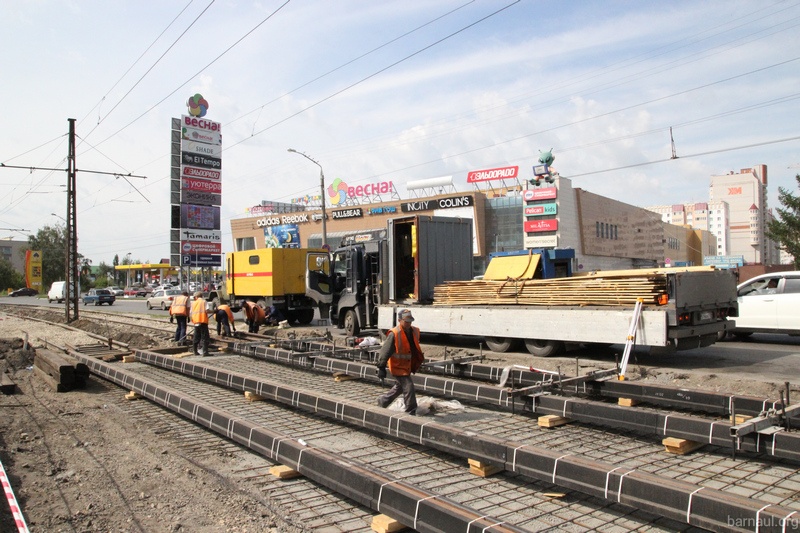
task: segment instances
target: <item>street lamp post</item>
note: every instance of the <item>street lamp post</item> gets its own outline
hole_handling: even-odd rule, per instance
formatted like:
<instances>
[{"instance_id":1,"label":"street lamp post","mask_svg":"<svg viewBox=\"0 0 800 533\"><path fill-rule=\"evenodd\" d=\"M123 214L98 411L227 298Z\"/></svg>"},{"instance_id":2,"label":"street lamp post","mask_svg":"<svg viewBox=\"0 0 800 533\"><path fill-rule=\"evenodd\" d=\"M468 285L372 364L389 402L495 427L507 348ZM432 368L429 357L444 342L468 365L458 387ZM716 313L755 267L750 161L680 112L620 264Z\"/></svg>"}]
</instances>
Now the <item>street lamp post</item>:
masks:
<instances>
[{"instance_id":1,"label":"street lamp post","mask_svg":"<svg viewBox=\"0 0 800 533\"><path fill-rule=\"evenodd\" d=\"M322 221L322 243L323 247L327 247L326 217L325 194L325 188L323 168L317 161L302 152L299 152L292 148L287 150L302 156L314 163L320 168L320 183L321 199Z\"/></svg>"}]
</instances>

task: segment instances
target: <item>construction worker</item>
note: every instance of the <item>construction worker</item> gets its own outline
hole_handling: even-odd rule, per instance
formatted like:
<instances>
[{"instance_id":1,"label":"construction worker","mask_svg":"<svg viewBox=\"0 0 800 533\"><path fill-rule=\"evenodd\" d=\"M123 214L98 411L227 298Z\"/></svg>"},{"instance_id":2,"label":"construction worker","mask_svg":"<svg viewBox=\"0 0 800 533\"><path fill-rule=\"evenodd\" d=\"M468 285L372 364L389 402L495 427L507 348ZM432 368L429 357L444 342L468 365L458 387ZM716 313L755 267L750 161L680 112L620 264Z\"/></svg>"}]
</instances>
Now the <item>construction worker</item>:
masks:
<instances>
[{"instance_id":1,"label":"construction worker","mask_svg":"<svg viewBox=\"0 0 800 533\"><path fill-rule=\"evenodd\" d=\"M180 345L186 344L187 320L189 313L189 295L187 291L183 291L181 295L175 297L172 304L169 309L170 315L170 322L177 321L177 326L174 340Z\"/></svg>"},{"instance_id":2,"label":"construction worker","mask_svg":"<svg viewBox=\"0 0 800 533\"><path fill-rule=\"evenodd\" d=\"M217 324L216 329L217 336L219 336L222 329L222 336L227 337L231 336L231 327L235 333L234 317L230 306L226 304L223 304L218 306L218 307L214 314L215 320Z\"/></svg>"},{"instance_id":3,"label":"construction worker","mask_svg":"<svg viewBox=\"0 0 800 533\"><path fill-rule=\"evenodd\" d=\"M248 331L251 333L258 333L259 326L265 322L265 313L264 309L254 302L244 300L241 306L245 315L246 323L249 327Z\"/></svg>"},{"instance_id":4,"label":"construction worker","mask_svg":"<svg viewBox=\"0 0 800 533\"><path fill-rule=\"evenodd\" d=\"M391 404L399 395L403 395L405 406L405 411L410 414L416 414L417 404L414 384L411 377L420 367L424 361L424 356L419 343L420 329L411 325L414 319L410 310L404 309L398 315L399 324L394 328L390 330L380 350L377 364L378 376L381 380L385 379L387 363L389 370L396 381L394 385L389 391L378 398L378 405L384 408Z\"/></svg>"},{"instance_id":5,"label":"construction worker","mask_svg":"<svg viewBox=\"0 0 800 533\"><path fill-rule=\"evenodd\" d=\"M280 310L275 305L271 305L269 309L266 313L265 322L267 325L276 326L282 321L286 320L286 319Z\"/></svg>"},{"instance_id":6,"label":"construction worker","mask_svg":"<svg viewBox=\"0 0 800 533\"><path fill-rule=\"evenodd\" d=\"M201 291L197 291L194 295L194 302L192 302L190 319L194 325L193 350L194 355L200 355L205 356L209 355L209 348L210 336L208 326L209 319L206 307L206 302ZM203 344L202 351L197 350L201 340Z\"/></svg>"}]
</instances>

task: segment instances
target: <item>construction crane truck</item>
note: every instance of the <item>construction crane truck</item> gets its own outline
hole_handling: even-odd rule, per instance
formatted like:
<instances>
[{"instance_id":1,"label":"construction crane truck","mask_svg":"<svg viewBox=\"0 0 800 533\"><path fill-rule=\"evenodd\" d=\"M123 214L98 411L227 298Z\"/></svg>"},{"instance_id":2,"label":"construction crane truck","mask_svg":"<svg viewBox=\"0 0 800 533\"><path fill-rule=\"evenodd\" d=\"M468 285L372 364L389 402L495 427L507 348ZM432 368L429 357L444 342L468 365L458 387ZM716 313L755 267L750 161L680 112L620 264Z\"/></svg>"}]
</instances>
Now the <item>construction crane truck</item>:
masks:
<instances>
[{"instance_id":1,"label":"construction crane truck","mask_svg":"<svg viewBox=\"0 0 800 533\"><path fill-rule=\"evenodd\" d=\"M332 323L353 337L364 329L388 330L396 325L399 310L410 308L423 332L483 337L490 350L502 352L524 345L533 355L548 356L563 352L566 342L608 345L626 342L631 330L636 299L643 299L635 331L635 342L639 345L683 350L710 345L735 325L728 317L737 314L736 279L732 272L704 267L597 272L586 275L572 275L573 249L546 249L492 258L482 280L472 280L472 220L418 215L392 219L377 235L354 235L330 255L331 265L306 275L309 294L329 308ZM316 265L326 262L327 254L318 254Z\"/></svg>"}]
</instances>

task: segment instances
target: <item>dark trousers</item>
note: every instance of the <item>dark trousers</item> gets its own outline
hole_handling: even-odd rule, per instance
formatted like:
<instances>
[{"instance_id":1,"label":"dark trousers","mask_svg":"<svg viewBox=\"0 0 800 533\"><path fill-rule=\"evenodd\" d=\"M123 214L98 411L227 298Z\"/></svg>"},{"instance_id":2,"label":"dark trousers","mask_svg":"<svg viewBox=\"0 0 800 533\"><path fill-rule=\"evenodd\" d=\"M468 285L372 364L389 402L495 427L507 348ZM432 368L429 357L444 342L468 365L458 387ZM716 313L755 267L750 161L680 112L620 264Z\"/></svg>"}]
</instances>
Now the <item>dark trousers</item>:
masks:
<instances>
[{"instance_id":1,"label":"dark trousers","mask_svg":"<svg viewBox=\"0 0 800 533\"><path fill-rule=\"evenodd\" d=\"M174 315L177 322L177 326L175 334L175 341L182 344L186 342L187 324L187 316Z\"/></svg>"},{"instance_id":2,"label":"dark trousers","mask_svg":"<svg viewBox=\"0 0 800 533\"><path fill-rule=\"evenodd\" d=\"M259 328L259 324L254 320L249 320L249 319L245 322L247 323L249 327L248 331L250 332L248 333L258 333Z\"/></svg>"},{"instance_id":3,"label":"dark trousers","mask_svg":"<svg viewBox=\"0 0 800 533\"><path fill-rule=\"evenodd\" d=\"M217 318L216 332L219 337L221 331L224 331L225 336L231 336L231 330L228 319L227 314L223 314L223 316Z\"/></svg>"},{"instance_id":4,"label":"dark trousers","mask_svg":"<svg viewBox=\"0 0 800 533\"><path fill-rule=\"evenodd\" d=\"M193 347L193 351L196 356L198 353L198 347L202 339L203 347L202 345L203 355L209 355L209 347L210 337L208 324L195 324L194 328Z\"/></svg>"},{"instance_id":5,"label":"dark trousers","mask_svg":"<svg viewBox=\"0 0 800 533\"><path fill-rule=\"evenodd\" d=\"M378 398L379 405L384 408L388 406L402 393L406 407L405 411L411 414L416 414L417 404L414 383L411 376L393 376L396 381L394 385L389 391Z\"/></svg>"}]
</instances>

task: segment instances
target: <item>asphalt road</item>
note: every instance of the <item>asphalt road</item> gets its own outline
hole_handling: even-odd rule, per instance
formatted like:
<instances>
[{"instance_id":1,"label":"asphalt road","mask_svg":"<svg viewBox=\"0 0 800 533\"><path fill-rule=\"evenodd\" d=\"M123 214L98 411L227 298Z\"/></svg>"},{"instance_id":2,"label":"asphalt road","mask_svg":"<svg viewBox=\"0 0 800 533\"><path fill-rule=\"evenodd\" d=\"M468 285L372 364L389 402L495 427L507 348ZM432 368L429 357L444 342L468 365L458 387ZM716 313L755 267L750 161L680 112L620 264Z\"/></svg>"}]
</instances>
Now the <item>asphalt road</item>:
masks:
<instances>
[{"instance_id":1,"label":"asphalt road","mask_svg":"<svg viewBox=\"0 0 800 533\"><path fill-rule=\"evenodd\" d=\"M631 361L663 369L670 369L713 374L723 374L733 377L763 381L800 383L800 338L784 335L754 334L747 339L723 341L707 347L672 353L636 347L632 354ZM580 346L567 352L565 356L547 359L548 363L558 361L563 362L564 368L573 368L576 357L583 361L593 361L600 365L613 364L623 351L623 345L613 345L605 350ZM167 316L167 312L159 309L147 310L144 299L119 298L112 306L80 306L81 309L107 311L113 313L136 313ZM479 339L453 336L441 337L427 335L422 339L426 342L473 349L479 347ZM64 308L64 304L47 303L46 299L30 297L1 297L0 302L21 305L48 305L54 308ZM342 335L342 330L334 330L334 334ZM526 357L528 352L521 352L519 356ZM241 315L237 312L236 316L237 322ZM419 324L423 332L425 324Z\"/></svg>"}]
</instances>

